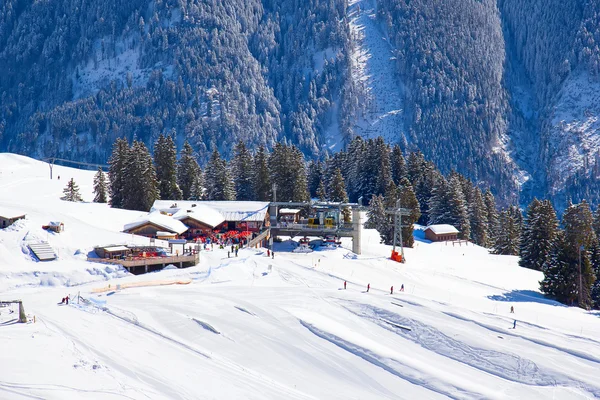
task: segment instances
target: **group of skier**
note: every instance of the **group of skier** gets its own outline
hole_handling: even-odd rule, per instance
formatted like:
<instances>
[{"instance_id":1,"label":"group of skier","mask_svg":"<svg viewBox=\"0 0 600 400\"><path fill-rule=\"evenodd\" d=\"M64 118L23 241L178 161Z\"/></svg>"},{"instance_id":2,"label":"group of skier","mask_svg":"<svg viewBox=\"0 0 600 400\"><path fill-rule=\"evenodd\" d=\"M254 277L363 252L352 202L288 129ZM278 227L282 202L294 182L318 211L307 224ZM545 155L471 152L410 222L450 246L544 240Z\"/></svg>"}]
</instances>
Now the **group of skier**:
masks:
<instances>
[{"instance_id":1,"label":"group of skier","mask_svg":"<svg viewBox=\"0 0 600 400\"><path fill-rule=\"evenodd\" d=\"M343 283L344 291L347 287L347 281L344 281ZM393 294L394 292L394 286L391 286L390 290L390 294ZM369 292L370 290L370 283L368 283L367 286L366 292ZM402 284L400 290L400 292L404 292L404 284Z\"/></svg>"}]
</instances>

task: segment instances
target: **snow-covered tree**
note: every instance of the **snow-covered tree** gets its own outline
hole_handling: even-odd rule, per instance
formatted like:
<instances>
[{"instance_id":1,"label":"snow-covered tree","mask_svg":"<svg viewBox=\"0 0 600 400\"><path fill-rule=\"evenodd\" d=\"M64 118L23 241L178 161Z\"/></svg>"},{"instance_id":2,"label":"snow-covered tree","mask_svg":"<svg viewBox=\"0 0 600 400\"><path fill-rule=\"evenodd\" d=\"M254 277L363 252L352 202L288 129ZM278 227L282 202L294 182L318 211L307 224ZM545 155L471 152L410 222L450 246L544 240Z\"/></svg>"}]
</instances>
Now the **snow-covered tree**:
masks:
<instances>
[{"instance_id":1,"label":"snow-covered tree","mask_svg":"<svg viewBox=\"0 0 600 400\"><path fill-rule=\"evenodd\" d=\"M264 146L260 146L254 158L253 191L258 201L271 201L271 187L268 163L268 154Z\"/></svg>"},{"instance_id":2,"label":"snow-covered tree","mask_svg":"<svg viewBox=\"0 0 600 400\"><path fill-rule=\"evenodd\" d=\"M495 199L493 195L490 190L487 190L484 196L484 200L486 208L488 229L487 228L488 236L488 242L486 247L492 248L495 246L497 227L498 229L498 212L497 212Z\"/></svg>"},{"instance_id":3,"label":"snow-covered tree","mask_svg":"<svg viewBox=\"0 0 600 400\"><path fill-rule=\"evenodd\" d=\"M94 197L93 201L99 203L106 203L108 196L108 189L106 180L106 176L101 167L98 167L98 170L94 177L93 186Z\"/></svg>"},{"instance_id":4,"label":"snow-covered tree","mask_svg":"<svg viewBox=\"0 0 600 400\"><path fill-rule=\"evenodd\" d=\"M471 239L476 244L485 247L488 245L488 230L487 211L481 190L478 188L473 189L473 198L469 205L469 212L471 231Z\"/></svg>"},{"instance_id":5,"label":"snow-covered tree","mask_svg":"<svg viewBox=\"0 0 600 400\"><path fill-rule=\"evenodd\" d=\"M78 186L75 182L73 178L71 178L68 182L66 186L63 190L63 197L61 197L61 201L62 200L73 202L79 202L83 201L79 191L79 187Z\"/></svg>"},{"instance_id":6,"label":"snow-covered tree","mask_svg":"<svg viewBox=\"0 0 600 400\"><path fill-rule=\"evenodd\" d=\"M404 158L403 154L398 144L393 146L391 154L391 162L392 178L395 183L399 185L402 178L407 177L407 171L406 162Z\"/></svg>"},{"instance_id":7,"label":"snow-covered tree","mask_svg":"<svg viewBox=\"0 0 600 400\"><path fill-rule=\"evenodd\" d=\"M193 148L187 140L183 146L177 168L177 182L182 192L182 197L187 200L192 198L192 192L195 184L203 185L202 176L202 172L194 154ZM194 197L198 198L198 187L196 187L196 191Z\"/></svg>"},{"instance_id":8,"label":"snow-covered tree","mask_svg":"<svg viewBox=\"0 0 600 400\"><path fill-rule=\"evenodd\" d=\"M493 251L495 254L506 255L519 255L520 241L522 225L522 216L520 210L515 206L511 206L500 213L498 226L495 235L495 239Z\"/></svg>"},{"instance_id":9,"label":"snow-covered tree","mask_svg":"<svg viewBox=\"0 0 600 400\"><path fill-rule=\"evenodd\" d=\"M253 185L254 165L252 155L243 142L239 141L234 148L234 156L231 162L232 173L234 178L234 183L237 200L244 201L252 200L255 198Z\"/></svg>"},{"instance_id":10,"label":"snow-covered tree","mask_svg":"<svg viewBox=\"0 0 600 400\"><path fill-rule=\"evenodd\" d=\"M209 200L235 200L235 193L234 184L231 173L226 161L222 159L217 149L215 149L212 154L205 171L205 176L206 198Z\"/></svg>"},{"instance_id":11,"label":"snow-covered tree","mask_svg":"<svg viewBox=\"0 0 600 400\"><path fill-rule=\"evenodd\" d=\"M177 182L177 153L175 144L171 135L164 136L161 133L154 145L154 161L161 199L167 200L182 200L183 194Z\"/></svg>"},{"instance_id":12,"label":"snow-covered tree","mask_svg":"<svg viewBox=\"0 0 600 400\"><path fill-rule=\"evenodd\" d=\"M115 208L124 208L125 184L126 174L127 176L126 166L129 149L129 145L126 139L119 138L114 142L111 156L108 162L109 164L109 183L110 205Z\"/></svg>"},{"instance_id":13,"label":"snow-covered tree","mask_svg":"<svg viewBox=\"0 0 600 400\"><path fill-rule=\"evenodd\" d=\"M406 247L413 247L414 243L414 225L418 220L420 216L420 206L410 182L406 177L401 177L398 187L398 197L402 208L406 208L411 210L410 216L402 216L402 235L403 245Z\"/></svg>"},{"instance_id":14,"label":"snow-covered tree","mask_svg":"<svg viewBox=\"0 0 600 400\"><path fill-rule=\"evenodd\" d=\"M521 236L520 245L520 256L519 265L523 267L537 270L541 270L543 265L548 259L551 252L552 246L558 232L558 221L554 210L550 201L546 200L541 202L535 198L528 206L526 217Z\"/></svg>"},{"instance_id":15,"label":"snow-covered tree","mask_svg":"<svg viewBox=\"0 0 600 400\"><path fill-rule=\"evenodd\" d=\"M327 201L327 192L325 184L323 179L321 179L318 187L316 193L317 198L322 202Z\"/></svg>"}]
</instances>

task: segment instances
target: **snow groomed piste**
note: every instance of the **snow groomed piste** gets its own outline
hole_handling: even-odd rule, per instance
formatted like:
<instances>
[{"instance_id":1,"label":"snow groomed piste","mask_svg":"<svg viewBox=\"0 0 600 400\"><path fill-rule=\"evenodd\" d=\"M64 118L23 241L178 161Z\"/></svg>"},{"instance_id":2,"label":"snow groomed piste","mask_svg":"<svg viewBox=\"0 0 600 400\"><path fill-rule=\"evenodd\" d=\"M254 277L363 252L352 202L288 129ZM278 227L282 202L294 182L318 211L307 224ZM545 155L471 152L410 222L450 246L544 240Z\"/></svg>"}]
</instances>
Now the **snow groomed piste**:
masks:
<instances>
[{"instance_id":1,"label":"snow groomed piste","mask_svg":"<svg viewBox=\"0 0 600 400\"><path fill-rule=\"evenodd\" d=\"M1 154L0 159L0 207L10 207L18 199L19 208L27 212L27 218L0 232L0 300L22 299L27 313L36 317L35 324L0 324L3 347L0 353L0 398L97 399L251 398L256 399L588 399L600 397L597 372L600 365L599 314L567 307L542 297L538 291L539 272L519 268L515 257L495 256L476 246L456 247L426 242L418 235L414 249L406 249L407 261L404 265L388 260L391 248L380 244L376 232L363 230L362 255L351 254L349 241L342 239L342 248L294 254L291 242L275 243L276 258L267 257L265 249L241 249L237 258L227 258L226 250L202 251L199 266L187 269L168 269L135 277L114 266L86 262L87 252L99 243L143 243L145 239L119 233L125 221L135 220L139 213L89 203L67 204L58 199L65 183L48 179L48 165L24 157ZM25 247L30 240L47 240L60 256L57 261L38 262ZM93 173L55 166L55 174L78 180L84 196L90 198ZM59 235L49 235L40 228L49 220L62 220L68 228ZM69 305L56 306L67 294L72 296ZM155 287L155 282L186 282ZM11 317L0 308L0 319Z\"/></svg>"}]
</instances>

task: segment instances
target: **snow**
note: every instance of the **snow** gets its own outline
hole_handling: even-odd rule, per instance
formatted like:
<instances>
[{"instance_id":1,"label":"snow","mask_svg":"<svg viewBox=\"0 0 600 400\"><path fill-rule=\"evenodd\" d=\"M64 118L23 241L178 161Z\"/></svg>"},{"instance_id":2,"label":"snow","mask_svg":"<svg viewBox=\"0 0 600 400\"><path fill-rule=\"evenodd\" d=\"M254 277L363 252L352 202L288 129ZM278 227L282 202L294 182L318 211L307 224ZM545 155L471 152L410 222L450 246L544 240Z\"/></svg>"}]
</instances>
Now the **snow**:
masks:
<instances>
[{"instance_id":1,"label":"snow","mask_svg":"<svg viewBox=\"0 0 600 400\"><path fill-rule=\"evenodd\" d=\"M425 230L429 229L430 230L434 233L439 235L440 234L459 233L459 232L454 226L447 224L433 224L435 225L430 225L425 228Z\"/></svg>"},{"instance_id":2,"label":"snow","mask_svg":"<svg viewBox=\"0 0 600 400\"><path fill-rule=\"evenodd\" d=\"M123 231L129 231L146 224L149 223L153 224L169 232L180 234L188 230L188 227L183 224L182 222L167 215L162 214L156 211L141 216L134 221L124 225Z\"/></svg>"},{"instance_id":3,"label":"snow","mask_svg":"<svg viewBox=\"0 0 600 400\"><path fill-rule=\"evenodd\" d=\"M279 214L296 214L301 212L301 210L300 209L282 208L279 210Z\"/></svg>"},{"instance_id":4,"label":"snow","mask_svg":"<svg viewBox=\"0 0 600 400\"><path fill-rule=\"evenodd\" d=\"M342 239L342 248L294 254L291 240L275 244L275 257L267 257L266 249L241 249L237 257L227 258L227 249L202 250L198 266L186 269L169 268L136 277L118 267L88 262L85 257L97 244L130 243L148 244L148 239L119 232L123 224L139 216L139 212L111 209L103 204L59 201L65 182L72 176L81 188L84 200L90 200L94 172L54 166L62 180L50 180L47 164L20 156L0 153L0 207L18 207L28 216L0 232L0 300L22 299L26 312L36 323L18 324L7 308L0 308L0 335L5 345L0 352L0 398L89 399L195 399L484 399L590 399L600 397L597 373L600 362L600 313L563 306L539 294L540 272L519 268L518 257L491 255L487 250L470 244L428 243L419 230L414 248L405 250L406 264L389 261L391 247L380 244L377 231L363 230L363 255L352 254L350 240ZM34 238L47 240L59 254L58 260L39 264L23 251L23 243ZM53 235L40 229L49 220L62 220L67 230ZM70 293L69 306L55 304Z\"/></svg>"},{"instance_id":5,"label":"snow","mask_svg":"<svg viewBox=\"0 0 600 400\"><path fill-rule=\"evenodd\" d=\"M376 18L377 11L375 0L350 0L348 10L348 16L354 48L351 56L352 66L352 75L355 85L363 98L358 102L364 105L364 109L355 124L354 130L357 135L369 138L375 138L381 135L388 143L396 143L400 141L407 143L410 139L404 129L404 98L405 88L398 79L393 48L383 27Z\"/></svg>"}]
</instances>

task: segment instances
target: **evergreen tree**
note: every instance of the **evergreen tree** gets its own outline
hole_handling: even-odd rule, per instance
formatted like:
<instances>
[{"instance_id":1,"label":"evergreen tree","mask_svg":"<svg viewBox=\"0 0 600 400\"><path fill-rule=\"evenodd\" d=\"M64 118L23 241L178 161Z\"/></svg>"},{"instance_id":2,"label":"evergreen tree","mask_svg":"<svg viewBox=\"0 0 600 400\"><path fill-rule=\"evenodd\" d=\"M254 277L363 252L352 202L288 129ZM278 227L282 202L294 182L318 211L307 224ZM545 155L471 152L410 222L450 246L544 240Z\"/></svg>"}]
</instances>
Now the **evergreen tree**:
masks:
<instances>
[{"instance_id":1,"label":"evergreen tree","mask_svg":"<svg viewBox=\"0 0 600 400\"><path fill-rule=\"evenodd\" d=\"M367 213L367 220L365 224L365 228L370 229L377 229L377 230L383 238L382 232L386 232L388 224L388 220L384 204L384 199L382 195L377 196L373 195L371 199Z\"/></svg>"},{"instance_id":2,"label":"evergreen tree","mask_svg":"<svg viewBox=\"0 0 600 400\"><path fill-rule=\"evenodd\" d=\"M98 167L98 170L94 177L93 185L94 199L93 201L97 203L107 203L107 194L108 190L107 186L106 177L101 167Z\"/></svg>"},{"instance_id":3,"label":"evergreen tree","mask_svg":"<svg viewBox=\"0 0 600 400\"><path fill-rule=\"evenodd\" d=\"M552 246L558 232L558 221L554 210L550 201L546 200L541 202L535 198L528 207L526 218L521 237L519 266L536 270L541 270L543 265L548 259L551 252Z\"/></svg>"},{"instance_id":4,"label":"evergreen tree","mask_svg":"<svg viewBox=\"0 0 600 400\"><path fill-rule=\"evenodd\" d=\"M421 178L424 171L425 170L424 165L426 162L422 153L419 151L417 152L411 152L409 155L407 165L407 176L414 188Z\"/></svg>"},{"instance_id":5,"label":"evergreen tree","mask_svg":"<svg viewBox=\"0 0 600 400\"><path fill-rule=\"evenodd\" d=\"M500 213L498 227L496 231L496 235L493 252L496 254L505 255L519 255L522 222L522 216L520 210L515 206L511 206Z\"/></svg>"},{"instance_id":6,"label":"evergreen tree","mask_svg":"<svg viewBox=\"0 0 600 400\"><path fill-rule=\"evenodd\" d=\"M177 182L182 192L182 198L186 200L192 199L192 197L198 197L198 187L196 187L196 192L194 196L192 194L194 184L198 184L203 185L202 172L194 154L193 148L187 140L183 146L177 168Z\"/></svg>"},{"instance_id":7,"label":"evergreen tree","mask_svg":"<svg viewBox=\"0 0 600 400\"><path fill-rule=\"evenodd\" d=\"M451 223L452 219L450 212L451 205L450 204L450 188L448 183L443 176L439 175L434 184L432 190L432 194L429 200L429 224L447 224Z\"/></svg>"},{"instance_id":8,"label":"evergreen tree","mask_svg":"<svg viewBox=\"0 0 600 400\"><path fill-rule=\"evenodd\" d=\"M481 190L478 188L473 189L473 198L469 205L469 212L471 231L471 238L474 243L480 246L486 247L488 244L488 230L487 211Z\"/></svg>"},{"instance_id":9,"label":"evergreen tree","mask_svg":"<svg viewBox=\"0 0 600 400\"><path fill-rule=\"evenodd\" d=\"M553 244L549 257L542 267L544 277L540 284L540 290L544 293L553 297L560 302L571 304L577 299L577 269L572 267L577 264L577 252L573 250L567 241L564 232L559 231Z\"/></svg>"},{"instance_id":10,"label":"evergreen tree","mask_svg":"<svg viewBox=\"0 0 600 400\"><path fill-rule=\"evenodd\" d=\"M411 210L411 215L402 217L402 234L403 246L408 247L413 247L414 243L414 225L418 220L420 216L420 206L412 186L406 177L402 177L398 186L398 197L400 200L400 204L402 208L406 208Z\"/></svg>"},{"instance_id":11,"label":"evergreen tree","mask_svg":"<svg viewBox=\"0 0 600 400\"><path fill-rule=\"evenodd\" d=\"M308 168L308 182L309 190L311 198L318 197L317 191L322 180L324 175L324 170L322 162L318 160L314 160L309 163Z\"/></svg>"},{"instance_id":12,"label":"evergreen tree","mask_svg":"<svg viewBox=\"0 0 600 400\"><path fill-rule=\"evenodd\" d=\"M177 182L177 155L175 143L170 135L166 136L160 134L154 145L154 161L157 178L159 182L159 187L161 199L166 200L178 200L182 199L183 194Z\"/></svg>"},{"instance_id":13,"label":"evergreen tree","mask_svg":"<svg viewBox=\"0 0 600 400\"><path fill-rule=\"evenodd\" d=\"M406 162L403 155L399 145L397 144L393 146L391 154L391 160L392 178L395 183L399 185L402 178L407 177L407 171Z\"/></svg>"},{"instance_id":14,"label":"evergreen tree","mask_svg":"<svg viewBox=\"0 0 600 400\"><path fill-rule=\"evenodd\" d=\"M262 201L271 201L271 187L268 162L268 155L264 146L260 146L254 158L253 191L257 200Z\"/></svg>"},{"instance_id":15,"label":"evergreen tree","mask_svg":"<svg viewBox=\"0 0 600 400\"><path fill-rule=\"evenodd\" d=\"M422 173L415 184L411 182L415 192L418 201L420 205L421 216L418 222L423 225L426 225L430 223L429 208L429 202L433 194L433 187L441 175L432 162L425 162L422 164L423 168Z\"/></svg>"},{"instance_id":16,"label":"evergreen tree","mask_svg":"<svg viewBox=\"0 0 600 400\"><path fill-rule=\"evenodd\" d=\"M378 194L385 193L387 186L390 181L393 181L392 176L391 164L390 157L390 150L389 146L384 141L382 137L378 137L375 141L376 160L378 160L377 167L378 165L375 186L375 191L374 193Z\"/></svg>"},{"instance_id":17,"label":"evergreen tree","mask_svg":"<svg viewBox=\"0 0 600 400\"><path fill-rule=\"evenodd\" d=\"M319 200L320 201L324 202L327 201L327 192L325 184L323 179L321 179L317 190L316 195Z\"/></svg>"},{"instance_id":18,"label":"evergreen tree","mask_svg":"<svg viewBox=\"0 0 600 400\"><path fill-rule=\"evenodd\" d=\"M333 202L339 202L344 203L348 202L348 196L346 192L346 188L345 181L339 168L336 169L332 178L329 184L329 194L328 199Z\"/></svg>"},{"instance_id":19,"label":"evergreen tree","mask_svg":"<svg viewBox=\"0 0 600 400\"><path fill-rule=\"evenodd\" d=\"M593 307L600 310L600 244L597 238L592 244L589 251L590 255L590 260L595 279L590 291L590 295Z\"/></svg>"},{"instance_id":20,"label":"evergreen tree","mask_svg":"<svg viewBox=\"0 0 600 400\"><path fill-rule=\"evenodd\" d=\"M204 176L201 170L194 176L194 180L192 185L191 192L189 200L203 200L204 196Z\"/></svg>"},{"instance_id":21,"label":"evergreen tree","mask_svg":"<svg viewBox=\"0 0 600 400\"><path fill-rule=\"evenodd\" d=\"M381 243L389 245L393 243L394 235L394 216L391 214L384 213L384 217L376 228L381 236ZM399 192L398 188L392 180L390 180L386 188L383 205L385 211L396 209L398 204L399 197Z\"/></svg>"},{"instance_id":22,"label":"evergreen tree","mask_svg":"<svg viewBox=\"0 0 600 400\"><path fill-rule=\"evenodd\" d=\"M234 184L232 179L230 170L225 160L222 159L217 149L215 148L206 167L205 176L206 198L209 200L235 200L235 195Z\"/></svg>"},{"instance_id":23,"label":"evergreen tree","mask_svg":"<svg viewBox=\"0 0 600 400\"><path fill-rule=\"evenodd\" d=\"M78 186L75 182L73 178L71 178L68 182L66 186L63 190L63 197L61 197L61 200L73 202L79 202L83 201L79 191L79 187Z\"/></svg>"},{"instance_id":24,"label":"evergreen tree","mask_svg":"<svg viewBox=\"0 0 600 400\"><path fill-rule=\"evenodd\" d=\"M593 227L593 215L587 202L584 199L581 203L574 205L570 205L565 211L563 218L563 222L565 237L566 252L574 254L574 261L568 265L570 269L574 269L576 277L576 297L579 298L580 284L581 279L581 301L578 305L583 308L587 308L591 306L592 302L590 292L592 286L595 278L589 255L590 250L593 244L597 239ZM579 267L579 253L581 253L581 272L578 271Z\"/></svg>"},{"instance_id":25,"label":"evergreen tree","mask_svg":"<svg viewBox=\"0 0 600 400\"><path fill-rule=\"evenodd\" d=\"M149 211L153 205L154 201L160 198L159 184L152 156L143 142L135 140L128 152L125 167L127 173L125 182L124 199L123 207L130 210Z\"/></svg>"},{"instance_id":26,"label":"evergreen tree","mask_svg":"<svg viewBox=\"0 0 600 400\"><path fill-rule=\"evenodd\" d=\"M110 205L115 208L124 208L125 177L127 173L125 169L129 150L129 145L126 139L118 138L113 145L113 148L111 156L108 162L109 164L109 183Z\"/></svg>"},{"instance_id":27,"label":"evergreen tree","mask_svg":"<svg viewBox=\"0 0 600 400\"><path fill-rule=\"evenodd\" d=\"M450 218L449 223L459 230L458 238L468 240L470 236L470 224L467 204L464 196L460 179L457 175L451 177L448 185L450 190L449 197L449 212Z\"/></svg>"},{"instance_id":28,"label":"evergreen tree","mask_svg":"<svg viewBox=\"0 0 600 400\"><path fill-rule=\"evenodd\" d=\"M234 182L236 195L236 199L242 201L247 201L255 199L253 183L254 168L252 155L243 142L239 141L234 148L234 156L232 162L232 170L234 178Z\"/></svg>"},{"instance_id":29,"label":"evergreen tree","mask_svg":"<svg viewBox=\"0 0 600 400\"><path fill-rule=\"evenodd\" d=\"M487 213L488 235L488 244L484 247L492 248L495 246L496 238L496 234L498 226L498 213L496 207L495 199L493 195L490 190L487 190L484 196L484 200L486 208Z\"/></svg>"}]
</instances>

